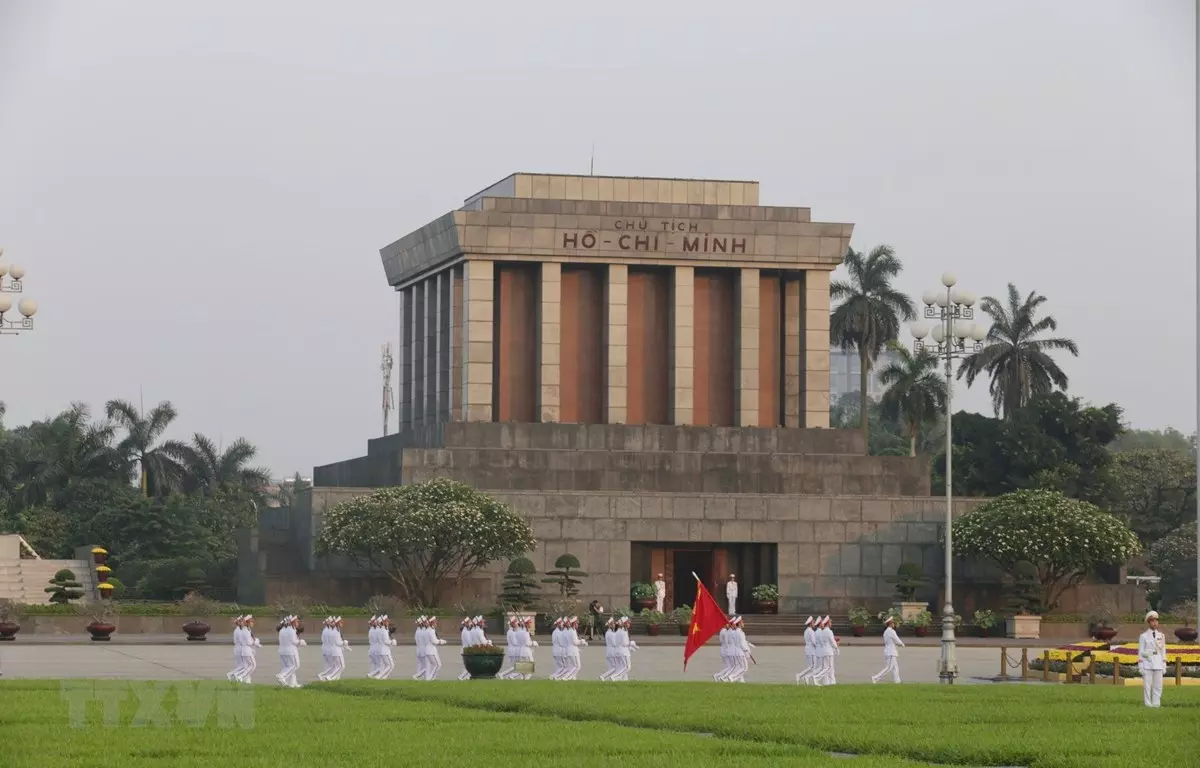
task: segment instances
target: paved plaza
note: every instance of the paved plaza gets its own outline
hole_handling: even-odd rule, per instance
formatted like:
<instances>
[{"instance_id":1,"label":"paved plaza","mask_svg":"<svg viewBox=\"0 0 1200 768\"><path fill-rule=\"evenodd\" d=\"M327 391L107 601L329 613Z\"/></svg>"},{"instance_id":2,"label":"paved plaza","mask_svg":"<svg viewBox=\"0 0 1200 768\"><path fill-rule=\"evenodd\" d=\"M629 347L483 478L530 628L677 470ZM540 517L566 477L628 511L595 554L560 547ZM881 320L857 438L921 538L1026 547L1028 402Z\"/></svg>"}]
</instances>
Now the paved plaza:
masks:
<instances>
[{"instance_id":1,"label":"paved plaza","mask_svg":"<svg viewBox=\"0 0 1200 768\"><path fill-rule=\"evenodd\" d=\"M0 647L0 665L5 679L121 679L144 680L222 679L233 666L232 646L200 644L13 644ZM693 657L685 673L682 663L683 649L678 645L647 645L634 653L631 679L663 681L706 681L721 666L717 647L704 647ZM800 646L759 646L746 680L751 683L794 683L795 674L805 666ZM883 667L882 646L843 647L837 666L838 684L870 684L870 676ZM906 683L937 683L937 663L940 651L936 646L902 648L900 660L901 675ZM961 682L979 682L999 674L999 648L959 647L958 654ZM266 646L259 651L255 683L275 685L274 676L279 671L279 658L275 646ZM595 679L605 668L603 644L583 648L583 672L580 679ZM311 682L323 666L319 645L301 648L301 682ZM440 649L443 667L439 679L452 682L461 670L458 648L452 645ZM346 678L364 677L367 670L367 648L354 646L347 655ZM392 679L406 679L414 669L413 647L400 646L393 651L397 667ZM546 677L553 668L548 642L536 649L537 677ZM1030 648L1030 659L1042 651ZM1020 652L1009 650L1015 660Z\"/></svg>"}]
</instances>

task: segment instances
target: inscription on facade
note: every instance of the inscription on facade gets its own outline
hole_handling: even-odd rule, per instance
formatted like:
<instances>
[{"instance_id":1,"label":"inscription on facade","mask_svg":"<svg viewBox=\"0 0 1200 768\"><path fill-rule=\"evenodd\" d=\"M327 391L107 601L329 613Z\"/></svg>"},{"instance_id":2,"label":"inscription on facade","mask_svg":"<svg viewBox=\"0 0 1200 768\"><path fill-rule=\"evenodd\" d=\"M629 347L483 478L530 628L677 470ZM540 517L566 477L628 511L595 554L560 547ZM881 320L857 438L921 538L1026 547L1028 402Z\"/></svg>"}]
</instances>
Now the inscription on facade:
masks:
<instances>
[{"instance_id":1,"label":"inscription on facade","mask_svg":"<svg viewBox=\"0 0 1200 768\"><path fill-rule=\"evenodd\" d=\"M678 220L663 220L622 218L612 221L611 229L566 232L562 234L561 247L565 249L584 250L618 250L640 252L657 252L711 254L746 254L748 237L743 236L721 235L698 232L698 225L694 222Z\"/></svg>"}]
</instances>

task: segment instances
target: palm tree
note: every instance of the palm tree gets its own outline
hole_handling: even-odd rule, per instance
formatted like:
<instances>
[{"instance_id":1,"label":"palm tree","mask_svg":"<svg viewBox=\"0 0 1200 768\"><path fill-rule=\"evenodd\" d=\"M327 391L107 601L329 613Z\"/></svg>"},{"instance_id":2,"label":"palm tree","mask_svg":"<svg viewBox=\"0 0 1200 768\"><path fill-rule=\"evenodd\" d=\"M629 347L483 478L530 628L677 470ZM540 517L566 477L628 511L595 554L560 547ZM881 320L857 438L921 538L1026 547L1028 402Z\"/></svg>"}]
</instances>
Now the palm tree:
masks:
<instances>
[{"instance_id":1,"label":"palm tree","mask_svg":"<svg viewBox=\"0 0 1200 768\"><path fill-rule=\"evenodd\" d=\"M163 495L178 483L179 469L172 457L174 448L181 444L176 441L166 441L159 443L159 439L178 414L169 400L161 402L152 409L148 415L127 401L119 400L109 400L106 405L107 416L125 430L125 435L116 448L128 462L131 469L136 468L140 477L140 486L144 497Z\"/></svg>"},{"instance_id":2,"label":"palm tree","mask_svg":"<svg viewBox=\"0 0 1200 768\"><path fill-rule=\"evenodd\" d=\"M42 504L64 489L82 479L129 479L121 456L112 445L115 430L107 423L94 424L90 420L90 411L86 405L77 403L51 420L32 423L13 432L17 440L16 474L19 484L14 490L19 492L27 506Z\"/></svg>"},{"instance_id":3,"label":"palm tree","mask_svg":"<svg viewBox=\"0 0 1200 768\"><path fill-rule=\"evenodd\" d=\"M992 379L989 387L995 414L1008 420L1036 394L1050 393L1056 388L1064 390L1068 387L1068 378L1049 353L1056 350L1065 350L1078 357L1078 347L1073 340L1059 337L1037 338L1045 332L1058 330L1054 316L1036 317L1039 307L1047 301L1045 297L1033 291L1022 301L1015 285L1009 282L1007 308L993 297L983 297L980 308L993 320L983 349L966 357L957 374L959 379L965 376L968 387L985 371Z\"/></svg>"},{"instance_id":4,"label":"palm tree","mask_svg":"<svg viewBox=\"0 0 1200 768\"><path fill-rule=\"evenodd\" d=\"M247 489L258 494L270 483L270 472L264 469L246 466L257 455L257 449L246 440L239 438L222 451L213 441L202 434L195 433L191 444L174 444L170 449L171 458L182 468L183 490L189 493L198 492L210 495L217 490L235 488Z\"/></svg>"},{"instance_id":5,"label":"palm tree","mask_svg":"<svg viewBox=\"0 0 1200 768\"><path fill-rule=\"evenodd\" d=\"M946 379L938 372L938 357L923 350L914 354L902 345L893 342L888 346L899 358L880 369L878 378L887 388L881 400L881 410L885 418L903 422L907 429L910 443L910 456L916 456L919 434L922 427L936 422L940 413L945 409L947 397Z\"/></svg>"},{"instance_id":6,"label":"palm tree","mask_svg":"<svg viewBox=\"0 0 1200 768\"><path fill-rule=\"evenodd\" d=\"M832 312L830 320L830 341L844 350L857 349L860 362L860 420L865 442L869 435L868 383L870 368L886 344L898 338L901 318L912 321L916 316L914 304L909 298L892 287L891 281L902 269L902 265L889 245L878 245L867 256L849 249L843 261L849 276L849 281L835 280L830 284L830 298L842 301Z\"/></svg>"}]
</instances>

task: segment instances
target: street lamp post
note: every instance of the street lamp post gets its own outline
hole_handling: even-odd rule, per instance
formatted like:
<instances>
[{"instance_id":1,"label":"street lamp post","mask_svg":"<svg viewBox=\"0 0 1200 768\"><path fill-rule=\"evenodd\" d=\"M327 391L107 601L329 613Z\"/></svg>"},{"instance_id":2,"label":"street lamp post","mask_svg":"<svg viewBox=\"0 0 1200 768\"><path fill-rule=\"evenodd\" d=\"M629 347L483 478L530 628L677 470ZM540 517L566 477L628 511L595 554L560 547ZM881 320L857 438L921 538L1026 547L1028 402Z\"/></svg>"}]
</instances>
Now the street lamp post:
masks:
<instances>
[{"instance_id":1,"label":"street lamp post","mask_svg":"<svg viewBox=\"0 0 1200 768\"><path fill-rule=\"evenodd\" d=\"M30 298L23 298L16 307L21 318L13 320L4 317L13 307L13 297L4 294L23 293L24 268L17 264L10 265L0 262L0 335L16 335L33 329L33 317L37 311L37 302ZM0 248L0 259L3 255L3 248Z\"/></svg>"},{"instance_id":2,"label":"street lamp post","mask_svg":"<svg viewBox=\"0 0 1200 768\"><path fill-rule=\"evenodd\" d=\"M918 353L931 353L944 360L947 392L946 405L945 491L946 495L945 540L945 602L942 617L941 657L939 667L939 682L952 685L958 674L956 658L955 616L953 601L952 521L953 517L952 484L952 402L953 360L981 349L988 330L985 326L972 324L975 296L955 288L956 280L952 273L947 272L941 277L944 290L926 291L921 298L925 306L924 317L935 321L932 327L920 322L914 323L910 329L916 340L914 346ZM923 341L928 335L931 342Z\"/></svg>"}]
</instances>

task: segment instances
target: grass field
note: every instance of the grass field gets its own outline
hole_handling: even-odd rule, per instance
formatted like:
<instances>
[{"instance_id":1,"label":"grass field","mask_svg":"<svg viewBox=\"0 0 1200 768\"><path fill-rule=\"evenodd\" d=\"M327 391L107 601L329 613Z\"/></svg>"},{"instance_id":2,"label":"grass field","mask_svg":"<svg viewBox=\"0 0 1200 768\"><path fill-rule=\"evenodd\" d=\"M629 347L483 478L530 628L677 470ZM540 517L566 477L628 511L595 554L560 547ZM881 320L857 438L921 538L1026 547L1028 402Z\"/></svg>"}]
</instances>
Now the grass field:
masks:
<instances>
[{"instance_id":1,"label":"grass field","mask_svg":"<svg viewBox=\"0 0 1200 768\"><path fill-rule=\"evenodd\" d=\"M1193 764L1200 741L1200 689L1167 689L1162 710L1141 708L1140 689L1084 686L840 686L822 689L764 685L733 686L697 683L490 682L436 683L353 681L311 685L301 690L200 684L218 696L237 696L252 709L250 720L219 722L215 708L188 724L183 690L164 683L150 698L162 695L161 721L144 722L146 690L126 683L96 684L121 698L117 726L106 725L100 700L72 714L58 681L12 681L0 683L0 764L8 768L108 765L119 766L275 766L295 761L326 766L509 764L537 766L561 762L576 766L624 764L645 766L776 765L900 766L933 763L972 766L1102 767ZM858 754L852 759L830 756L829 751Z\"/></svg>"}]
</instances>

